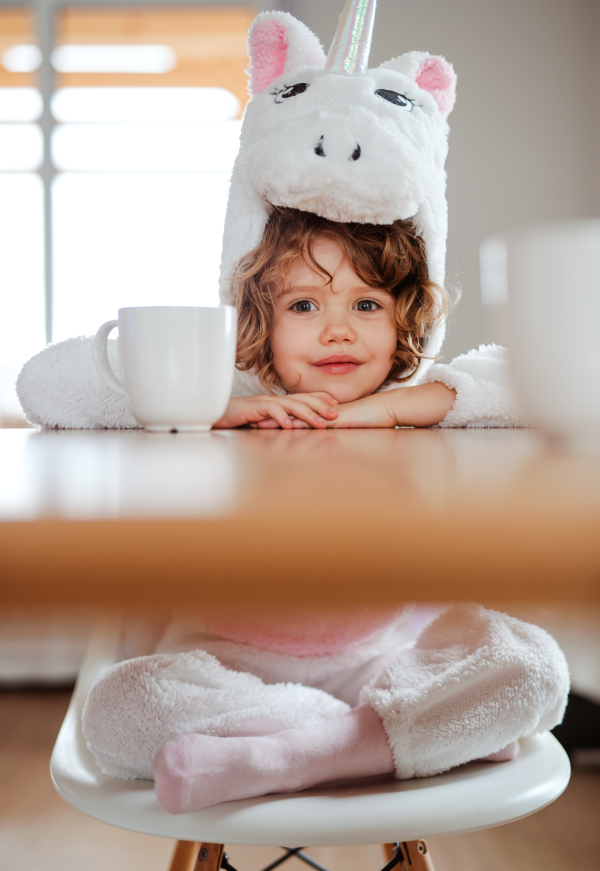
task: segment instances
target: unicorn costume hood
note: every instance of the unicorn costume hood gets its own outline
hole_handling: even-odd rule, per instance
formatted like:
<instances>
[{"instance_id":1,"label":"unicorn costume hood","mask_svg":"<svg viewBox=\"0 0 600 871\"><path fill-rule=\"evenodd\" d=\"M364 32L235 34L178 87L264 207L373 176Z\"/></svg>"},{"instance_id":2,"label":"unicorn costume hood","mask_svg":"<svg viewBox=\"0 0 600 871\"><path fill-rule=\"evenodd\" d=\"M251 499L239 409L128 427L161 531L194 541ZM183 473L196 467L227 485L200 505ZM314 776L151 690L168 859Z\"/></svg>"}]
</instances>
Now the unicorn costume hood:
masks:
<instances>
[{"instance_id":1,"label":"unicorn costume hood","mask_svg":"<svg viewBox=\"0 0 600 871\"><path fill-rule=\"evenodd\" d=\"M328 57L314 33L286 12L261 13L248 33L250 103L246 107L240 138L240 150L233 169L223 240L220 295L223 304L235 303L235 289L230 282L234 265L260 242L272 206L285 206L312 212L332 221L389 224L398 219L412 218L425 243L430 278L439 285L444 285L447 218L445 161L449 128L446 120L455 102L456 76L451 65L443 57L412 51L369 70L368 62L377 0L347 0ZM441 317L425 344L428 358L424 359L413 382L420 381L442 346L446 326ZM237 373L251 392L262 392L257 375Z\"/></svg>"},{"instance_id":2,"label":"unicorn costume hood","mask_svg":"<svg viewBox=\"0 0 600 871\"><path fill-rule=\"evenodd\" d=\"M425 244L430 279L440 286L444 285L447 218L445 161L449 128L446 120L455 103L456 75L445 58L414 50L373 68L367 68L377 0L347 0L328 57L314 34L304 24L285 12L262 13L256 18L248 34L250 100L246 108L241 131L239 153L233 169L224 231L221 268L220 297L223 304L235 303L236 287L231 281L235 264L259 244L273 206L285 206L315 213L332 221L389 224L398 219L412 219ZM100 378L94 366L91 338L77 337L46 348L26 363L15 386L28 421L45 426L67 428L126 428L138 426L123 397L114 393ZM444 341L445 323L441 314L425 342L425 356L413 377L401 384L388 384L384 390L436 380L457 391L456 400L440 426L519 426L525 423L513 396L504 349L485 345L446 364L434 363ZM261 395L265 391L256 373L236 370L232 396ZM112 368L118 368L117 342L108 343Z\"/></svg>"}]
</instances>

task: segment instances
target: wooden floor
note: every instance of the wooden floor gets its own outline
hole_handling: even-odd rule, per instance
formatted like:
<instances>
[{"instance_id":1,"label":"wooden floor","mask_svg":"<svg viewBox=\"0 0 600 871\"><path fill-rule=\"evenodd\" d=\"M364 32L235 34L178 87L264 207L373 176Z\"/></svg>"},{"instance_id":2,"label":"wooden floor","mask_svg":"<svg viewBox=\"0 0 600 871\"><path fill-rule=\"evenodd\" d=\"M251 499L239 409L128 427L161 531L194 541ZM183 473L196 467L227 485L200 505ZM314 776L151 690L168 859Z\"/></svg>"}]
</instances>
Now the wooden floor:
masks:
<instances>
[{"instance_id":1,"label":"wooden floor","mask_svg":"<svg viewBox=\"0 0 600 871\"><path fill-rule=\"evenodd\" d=\"M50 752L69 700L70 692L0 692L0 868L4 871L107 871L166 871L173 845L169 840L133 834L104 825L82 815L65 804L54 791L48 773ZM547 809L518 823L469 835L431 839L430 846L437 871L563 871L567 868L579 871L597 871L600 866L600 767L577 769L567 792ZM310 851L314 858L336 871L376 871L384 865L381 850L376 846L344 848L318 848ZM273 849L228 847L231 861L239 871L257 871L279 854ZM286 866L291 871L308 868L297 860L291 860Z\"/></svg>"}]
</instances>

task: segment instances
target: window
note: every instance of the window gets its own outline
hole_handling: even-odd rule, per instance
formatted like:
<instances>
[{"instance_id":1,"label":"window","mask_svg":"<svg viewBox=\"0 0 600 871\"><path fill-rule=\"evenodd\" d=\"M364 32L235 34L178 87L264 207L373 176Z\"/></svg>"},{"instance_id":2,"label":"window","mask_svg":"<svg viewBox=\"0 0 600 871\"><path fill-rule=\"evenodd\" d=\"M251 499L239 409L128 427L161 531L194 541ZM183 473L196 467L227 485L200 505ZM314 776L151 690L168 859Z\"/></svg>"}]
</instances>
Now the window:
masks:
<instances>
[{"instance_id":1,"label":"window","mask_svg":"<svg viewBox=\"0 0 600 871\"><path fill-rule=\"evenodd\" d=\"M56 123L52 138L52 159L57 172L53 182L53 341L90 334L125 305L158 304L215 305L222 231L230 172L237 152L241 112L245 102L246 33L256 11L249 7L202 7L183 9L67 9L58 20L56 48L52 56L57 85L50 108ZM43 186L38 173L44 145L37 122L42 108L34 71L39 64L31 22L25 10L0 10L0 406L10 404L13 383L22 362L44 346Z\"/></svg>"}]
</instances>

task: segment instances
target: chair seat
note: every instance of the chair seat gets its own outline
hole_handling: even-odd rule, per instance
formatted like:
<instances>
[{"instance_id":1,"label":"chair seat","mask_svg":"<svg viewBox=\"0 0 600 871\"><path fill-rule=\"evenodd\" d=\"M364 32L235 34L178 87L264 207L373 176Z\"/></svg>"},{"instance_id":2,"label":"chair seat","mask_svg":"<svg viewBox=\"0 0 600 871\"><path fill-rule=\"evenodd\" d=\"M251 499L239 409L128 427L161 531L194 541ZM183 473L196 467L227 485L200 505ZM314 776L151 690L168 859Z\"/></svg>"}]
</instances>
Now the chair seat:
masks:
<instances>
[{"instance_id":1,"label":"chair seat","mask_svg":"<svg viewBox=\"0 0 600 871\"><path fill-rule=\"evenodd\" d=\"M51 762L51 775L57 791L70 804L90 817L124 829L181 840L231 844L288 846L292 847L353 844L389 843L471 831L511 822L537 811L555 800L567 787L571 770L566 752L549 732L520 740L521 752L515 760L500 764L470 763L438 776L407 781L389 781L367 785L321 788L295 793L271 795L245 801L229 802L191 814L172 816L158 806L151 781L123 781L102 775L87 747L81 729L81 713L91 684L116 661L116 633L102 632L95 637L81 671L69 710L56 742Z\"/></svg>"}]
</instances>

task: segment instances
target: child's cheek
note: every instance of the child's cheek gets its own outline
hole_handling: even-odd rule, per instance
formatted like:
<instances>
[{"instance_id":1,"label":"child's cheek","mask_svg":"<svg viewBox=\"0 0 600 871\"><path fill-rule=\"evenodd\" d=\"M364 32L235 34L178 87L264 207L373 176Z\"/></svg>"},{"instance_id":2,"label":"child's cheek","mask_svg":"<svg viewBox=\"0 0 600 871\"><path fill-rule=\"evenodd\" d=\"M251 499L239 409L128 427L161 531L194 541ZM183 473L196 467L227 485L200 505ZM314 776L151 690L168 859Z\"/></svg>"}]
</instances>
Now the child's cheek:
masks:
<instances>
[{"instance_id":1,"label":"child's cheek","mask_svg":"<svg viewBox=\"0 0 600 871\"><path fill-rule=\"evenodd\" d=\"M271 333L270 344L273 360L273 366L284 387L293 365L299 354L301 342L301 333L295 320L287 313L275 320Z\"/></svg>"},{"instance_id":2,"label":"child's cheek","mask_svg":"<svg viewBox=\"0 0 600 871\"><path fill-rule=\"evenodd\" d=\"M389 317L372 324L373 328L368 337L369 344L375 358L381 361L382 364L390 364L397 347L397 330L395 320Z\"/></svg>"}]
</instances>

